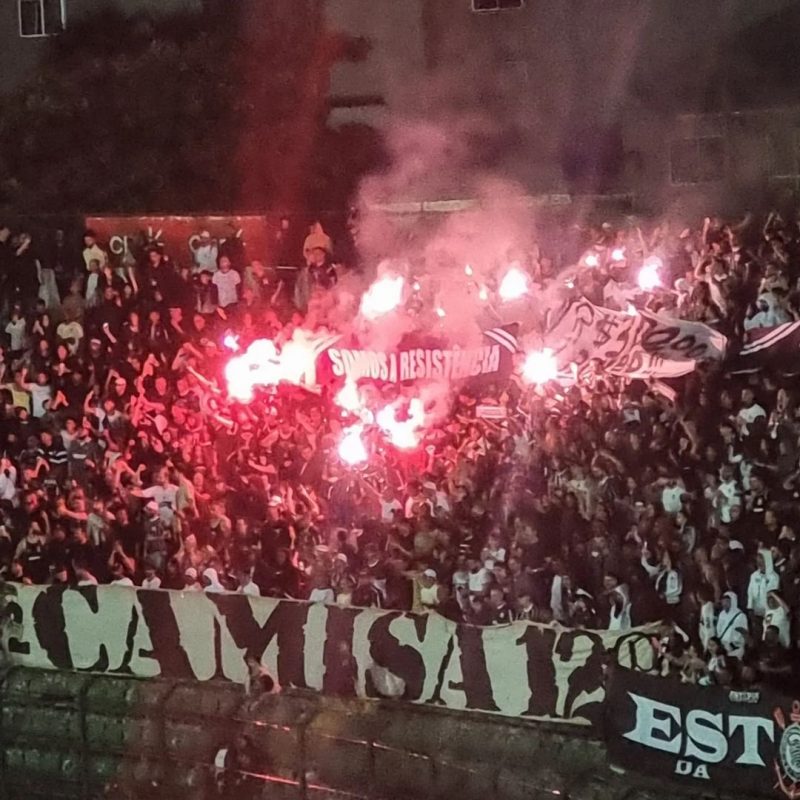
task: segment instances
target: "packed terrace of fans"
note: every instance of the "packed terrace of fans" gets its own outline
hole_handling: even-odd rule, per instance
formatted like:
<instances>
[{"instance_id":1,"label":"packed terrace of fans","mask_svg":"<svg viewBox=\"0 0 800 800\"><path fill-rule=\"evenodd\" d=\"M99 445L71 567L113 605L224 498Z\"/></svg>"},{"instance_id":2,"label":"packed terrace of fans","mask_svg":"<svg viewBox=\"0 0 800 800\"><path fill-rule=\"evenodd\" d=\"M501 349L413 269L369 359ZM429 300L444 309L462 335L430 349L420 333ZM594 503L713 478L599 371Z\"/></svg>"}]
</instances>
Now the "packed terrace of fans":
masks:
<instances>
[{"instance_id":1,"label":"packed terrace of fans","mask_svg":"<svg viewBox=\"0 0 800 800\"><path fill-rule=\"evenodd\" d=\"M598 375L555 392L529 386L517 376L474 392L454 387L446 418L425 429L416 448L375 447L367 461L342 454L342 414L329 393L282 385L243 404L228 396L221 375L233 352L260 338L287 343L298 328L319 326L310 309L350 273L319 224L311 228L293 278L204 233L196 249L167 254L155 244L120 262L90 230L72 255L63 238L47 243L0 225L2 423L0 427L0 562L6 580L37 584L100 584L243 594L354 606L434 612L474 625L503 625L519 619L564 626L619 629L664 619L663 636L654 642L662 671L692 682L753 686L790 680L800 631L799 469L800 407L789 376L792 363L739 376L719 365L702 366L663 392L646 382ZM569 274L569 285L596 304L625 311L631 298L662 314L705 323L738 342L800 317L800 223L775 214L730 225L708 218L694 226L599 227L583 231L585 256ZM535 295L565 281L553 268L560 255L531 244L514 255ZM659 281L643 282L635 271L657 253ZM500 407L502 414L477 414L478 407Z\"/></svg>"}]
</instances>

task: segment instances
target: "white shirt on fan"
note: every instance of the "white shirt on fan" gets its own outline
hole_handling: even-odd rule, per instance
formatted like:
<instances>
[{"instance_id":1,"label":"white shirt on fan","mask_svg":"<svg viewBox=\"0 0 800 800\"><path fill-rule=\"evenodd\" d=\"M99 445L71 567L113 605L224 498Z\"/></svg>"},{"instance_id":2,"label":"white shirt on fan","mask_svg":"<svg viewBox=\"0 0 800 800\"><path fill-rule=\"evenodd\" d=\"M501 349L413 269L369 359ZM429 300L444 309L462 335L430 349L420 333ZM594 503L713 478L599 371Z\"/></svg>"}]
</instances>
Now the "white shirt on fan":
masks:
<instances>
[{"instance_id":1,"label":"white shirt on fan","mask_svg":"<svg viewBox=\"0 0 800 800\"><path fill-rule=\"evenodd\" d=\"M238 287L241 282L241 278L238 272L232 269L226 272L222 271L218 271L213 275L212 282L217 288L218 294L218 305L222 308L232 305L238 302Z\"/></svg>"},{"instance_id":2,"label":"white shirt on fan","mask_svg":"<svg viewBox=\"0 0 800 800\"><path fill-rule=\"evenodd\" d=\"M745 436L749 434L749 425L753 423L758 417L766 417L766 413L765 409L756 403L750 406L741 408L737 414L737 418L741 424L742 432Z\"/></svg>"}]
</instances>

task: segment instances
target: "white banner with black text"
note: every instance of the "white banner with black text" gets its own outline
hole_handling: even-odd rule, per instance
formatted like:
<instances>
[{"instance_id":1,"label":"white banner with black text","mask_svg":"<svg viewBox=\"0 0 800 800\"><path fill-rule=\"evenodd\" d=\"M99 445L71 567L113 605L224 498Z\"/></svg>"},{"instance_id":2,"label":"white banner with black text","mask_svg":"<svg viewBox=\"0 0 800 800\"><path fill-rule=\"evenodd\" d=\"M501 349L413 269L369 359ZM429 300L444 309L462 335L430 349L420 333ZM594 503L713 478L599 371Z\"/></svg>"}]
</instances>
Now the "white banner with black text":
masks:
<instances>
[{"instance_id":1,"label":"white banner with black text","mask_svg":"<svg viewBox=\"0 0 800 800\"><path fill-rule=\"evenodd\" d=\"M556 354L559 369L568 371L574 363L579 372L596 360L607 374L631 378L672 378L692 373L698 361L720 360L724 357L727 345L727 337L704 324L678 319L670 318L640 310L630 314L599 307L582 298L571 303L545 336L545 342Z\"/></svg>"},{"instance_id":2,"label":"white banner with black text","mask_svg":"<svg viewBox=\"0 0 800 800\"><path fill-rule=\"evenodd\" d=\"M7 646L16 664L31 667L204 681L216 679L244 683L248 656L257 659L276 677L280 685L364 698L378 696L370 677L372 666L382 666L405 682L404 700L517 717L556 719L579 724L598 724L605 695L604 670L610 653L615 663L646 669L653 665L648 628L618 633L563 629L523 622L489 629L457 624L438 615L340 607L240 595L136 589L110 586L72 588L20 586L9 607L18 627Z\"/></svg>"}]
</instances>

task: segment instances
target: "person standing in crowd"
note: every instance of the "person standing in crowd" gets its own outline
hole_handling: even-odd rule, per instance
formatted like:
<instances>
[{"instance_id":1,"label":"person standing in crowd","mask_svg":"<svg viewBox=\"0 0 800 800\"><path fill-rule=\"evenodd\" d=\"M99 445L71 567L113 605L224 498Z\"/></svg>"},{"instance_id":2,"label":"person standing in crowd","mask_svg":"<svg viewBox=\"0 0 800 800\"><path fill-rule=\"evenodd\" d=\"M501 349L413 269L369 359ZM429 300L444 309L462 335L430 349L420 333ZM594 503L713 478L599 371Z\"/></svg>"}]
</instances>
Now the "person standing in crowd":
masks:
<instances>
[{"instance_id":1,"label":"person standing in crowd","mask_svg":"<svg viewBox=\"0 0 800 800\"><path fill-rule=\"evenodd\" d=\"M228 234L220 239L218 250L218 263L224 256L228 259L233 269L241 273L246 264L246 244L243 237L243 230L237 227L236 223L232 221L227 224Z\"/></svg>"},{"instance_id":2,"label":"person standing in crowd","mask_svg":"<svg viewBox=\"0 0 800 800\"><path fill-rule=\"evenodd\" d=\"M14 301L20 303L26 314L32 311L39 292L41 264L34 251L32 239L29 233L21 232L13 244L13 258L11 264L10 279L11 293Z\"/></svg>"},{"instance_id":3,"label":"person standing in crowd","mask_svg":"<svg viewBox=\"0 0 800 800\"><path fill-rule=\"evenodd\" d=\"M630 591L627 585L621 582L618 576L612 573L607 573L603 580L603 585L609 608L608 631L628 631L631 627L631 612Z\"/></svg>"},{"instance_id":4,"label":"person standing in crowd","mask_svg":"<svg viewBox=\"0 0 800 800\"><path fill-rule=\"evenodd\" d=\"M209 230L202 230L199 236L199 240L192 251L192 255L194 267L194 273L197 275L204 271L207 271L213 274L217 271L219 250L217 241L212 238Z\"/></svg>"},{"instance_id":5,"label":"person standing in crowd","mask_svg":"<svg viewBox=\"0 0 800 800\"><path fill-rule=\"evenodd\" d=\"M722 598L721 608L717 620L716 628L717 636L710 639L716 639L720 644L724 652L733 658L740 659L744 656L745 643L749 630L747 617L738 606L738 598L735 592L729 591Z\"/></svg>"},{"instance_id":6,"label":"person standing in crowd","mask_svg":"<svg viewBox=\"0 0 800 800\"><path fill-rule=\"evenodd\" d=\"M779 589L780 579L774 568L772 551L763 549L758 552L757 559L757 567L750 577L747 593L747 608L751 615L751 620L759 629L763 626L764 618L767 613L768 607L767 600L770 593Z\"/></svg>"},{"instance_id":7,"label":"person standing in crowd","mask_svg":"<svg viewBox=\"0 0 800 800\"><path fill-rule=\"evenodd\" d=\"M314 247L311 251L308 260L308 265L309 277L313 287L328 290L332 289L338 281L338 277L336 269L334 265L331 261L328 253L322 247Z\"/></svg>"},{"instance_id":8,"label":"person standing in crowd","mask_svg":"<svg viewBox=\"0 0 800 800\"><path fill-rule=\"evenodd\" d=\"M84 232L83 239L83 249L82 253L85 266L88 272L92 261L96 261L98 266L98 271L107 265L109 261L108 253L98 242L95 231L88 229Z\"/></svg>"},{"instance_id":9,"label":"person standing in crowd","mask_svg":"<svg viewBox=\"0 0 800 800\"><path fill-rule=\"evenodd\" d=\"M241 277L238 272L233 269L230 259L226 256L221 256L219 262L219 267L218 271L214 273L211 282L216 287L218 300L217 301L219 308L229 310L237 304L239 300L239 287L241 283Z\"/></svg>"},{"instance_id":10,"label":"person standing in crowd","mask_svg":"<svg viewBox=\"0 0 800 800\"><path fill-rule=\"evenodd\" d=\"M330 257L333 252L333 246L331 237L324 230L321 222L315 221L310 227L303 245L303 254L306 264L310 266L313 262L314 254L314 250L318 249L322 251L323 257Z\"/></svg>"}]
</instances>

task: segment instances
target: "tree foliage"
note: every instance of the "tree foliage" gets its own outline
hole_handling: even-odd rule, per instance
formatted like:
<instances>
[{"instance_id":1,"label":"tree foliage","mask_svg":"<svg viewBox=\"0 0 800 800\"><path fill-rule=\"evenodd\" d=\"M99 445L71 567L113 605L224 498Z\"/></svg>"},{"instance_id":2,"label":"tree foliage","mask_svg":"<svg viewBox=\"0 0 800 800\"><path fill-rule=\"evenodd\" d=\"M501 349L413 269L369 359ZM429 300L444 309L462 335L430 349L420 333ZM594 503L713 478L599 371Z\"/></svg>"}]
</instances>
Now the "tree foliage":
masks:
<instances>
[{"instance_id":1,"label":"tree foliage","mask_svg":"<svg viewBox=\"0 0 800 800\"><path fill-rule=\"evenodd\" d=\"M308 203L329 209L345 202L361 170L371 168L380 158L380 143L374 132L362 129L326 130L328 79L336 61L363 56L363 45L328 31L315 13L271 16L257 24L242 0L241 15L213 11L130 18L111 7L84 19L53 40L39 72L0 107L0 187L8 204L28 212L247 209L280 208L299 210Z\"/></svg>"}]
</instances>

